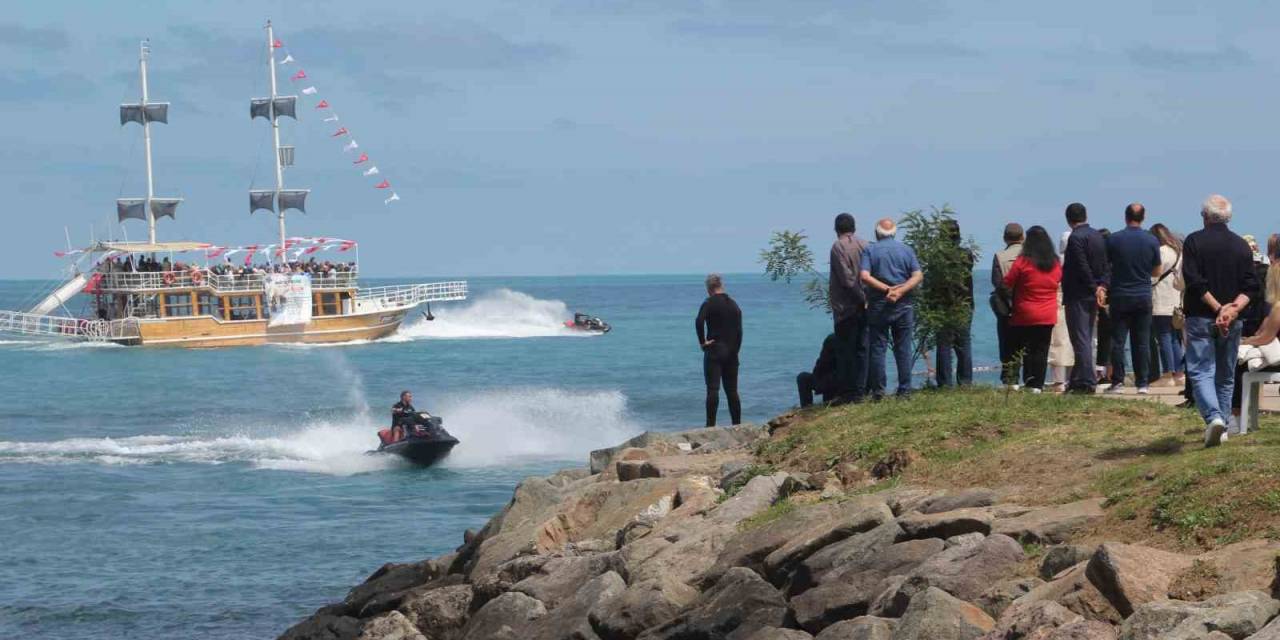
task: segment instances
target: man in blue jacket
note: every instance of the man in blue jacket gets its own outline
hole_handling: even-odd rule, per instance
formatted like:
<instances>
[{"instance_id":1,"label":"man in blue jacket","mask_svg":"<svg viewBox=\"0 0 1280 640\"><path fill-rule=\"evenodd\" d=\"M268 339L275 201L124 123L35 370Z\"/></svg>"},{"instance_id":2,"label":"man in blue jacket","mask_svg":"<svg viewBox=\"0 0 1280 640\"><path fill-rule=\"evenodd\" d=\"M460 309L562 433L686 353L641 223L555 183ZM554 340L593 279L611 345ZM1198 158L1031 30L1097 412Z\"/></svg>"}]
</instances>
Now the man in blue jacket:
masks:
<instances>
[{"instance_id":1,"label":"man in blue jacket","mask_svg":"<svg viewBox=\"0 0 1280 640\"><path fill-rule=\"evenodd\" d=\"M1106 240L1110 269L1110 280L1100 287L1099 304L1107 303L1112 326L1112 345L1111 354L1112 376L1106 392L1119 393L1124 389L1125 371L1124 343L1132 331L1131 342L1135 385L1139 394L1146 395L1149 387L1150 343L1153 305L1152 296L1152 278L1161 275L1160 244L1154 235L1142 228L1146 208L1140 203L1131 203L1125 210L1125 229L1110 235Z\"/></svg>"},{"instance_id":2,"label":"man in blue jacket","mask_svg":"<svg viewBox=\"0 0 1280 640\"><path fill-rule=\"evenodd\" d=\"M1066 208L1065 215L1068 224L1072 229L1063 258L1063 270L1062 289L1067 328L1075 360L1067 388L1068 393L1093 394L1097 383L1095 368L1093 337L1098 308L1099 289L1105 291L1109 268L1105 241L1100 233L1088 225L1086 207L1080 203L1072 203Z\"/></svg>"}]
</instances>

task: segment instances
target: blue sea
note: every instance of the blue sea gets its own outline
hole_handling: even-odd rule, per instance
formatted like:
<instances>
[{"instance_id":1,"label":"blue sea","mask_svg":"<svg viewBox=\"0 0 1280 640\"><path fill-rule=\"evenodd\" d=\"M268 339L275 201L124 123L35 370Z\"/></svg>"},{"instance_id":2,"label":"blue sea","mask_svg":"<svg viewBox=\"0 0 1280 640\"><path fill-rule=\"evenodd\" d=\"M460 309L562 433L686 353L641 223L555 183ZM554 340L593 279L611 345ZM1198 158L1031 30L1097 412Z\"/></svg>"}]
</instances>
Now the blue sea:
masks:
<instances>
[{"instance_id":1,"label":"blue sea","mask_svg":"<svg viewBox=\"0 0 1280 640\"><path fill-rule=\"evenodd\" d=\"M416 560L450 551L506 503L520 478L585 464L587 452L649 429L672 430L703 425L701 357L693 332L693 318L704 295L699 276L472 278L470 301L434 306L435 322L416 317L388 340L332 346L275 346L203 350L151 349L0 339L0 638L270 639L318 607L339 598L384 562ZM726 277L727 288L745 312L741 386L745 419L760 423L795 404L795 373L811 367L830 325L830 317L806 307L799 287L743 273ZM413 389L418 407L440 415L463 443L446 462L435 468L413 468L388 457L368 455L400 389ZM999 360L981 272L974 332L976 365L990 365ZM0 280L0 308L26 308L50 283ZM607 336L582 336L561 327L576 309L601 316L615 327ZM729 421L722 401L721 425Z\"/></svg>"}]
</instances>

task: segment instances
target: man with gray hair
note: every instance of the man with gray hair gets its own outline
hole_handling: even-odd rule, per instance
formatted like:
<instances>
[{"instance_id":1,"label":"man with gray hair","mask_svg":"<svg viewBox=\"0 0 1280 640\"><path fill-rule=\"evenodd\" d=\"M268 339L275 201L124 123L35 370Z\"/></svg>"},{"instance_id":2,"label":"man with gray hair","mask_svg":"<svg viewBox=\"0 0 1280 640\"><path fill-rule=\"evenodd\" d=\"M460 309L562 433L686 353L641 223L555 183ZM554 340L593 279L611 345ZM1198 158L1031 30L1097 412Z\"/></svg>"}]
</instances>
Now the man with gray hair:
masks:
<instances>
[{"instance_id":1,"label":"man with gray hair","mask_svg":"<svg viewBox=\"0 0 1280 640\"><path fill-rule=\"evenodd\" d=\"M914 311L911 294L924 278L915 251L896 239L897 224L889 217L879 221L875 228L876 242L867 246L861 255L860 276L868 298L868 331L870 335L868 389L874 400L882 399L887 384L886 355L889 341L892 336L898 383L896 393L900 396L909 395L911 388L912 351L914 332Z\"/></svg>"},{"instance_id":2,"label":"man with gray hair","mask_svg":"<svg viewBox=\"0 0 1280 640\"><path fill-rule=\"evenodd\" d=\"M1203 229L1186 236L1183 249L1184 306L1187 347L1185 356L1187 376L1192 388L1196 406L1205 422L1205 447L1217 446L1227 436L1227 417L1230 411L1238 347L1241 339L1240 313L1260 291L1250 248L1242 238L1227 228L1233 214L1230 200L1220 195L1211 195L1202 205Z\"/></svg>"},{"instance_id":3,"label":"man with gray hair","mask_svg":"<svg viewBox=\"0 0 1280 640\"><path fill-rule=\"evenodd\" d=\"M737 386L738 381L739 353L742 342L742 312L736 303L725 293L721 275L713 273L707 276L705 285L708 297L702 304L695 321L696 335L704 356L703 366L706 389L706 427L716 426L720 388L723 383L733 425L741 424L741 406Z\"/></svg>"}]
</instances>

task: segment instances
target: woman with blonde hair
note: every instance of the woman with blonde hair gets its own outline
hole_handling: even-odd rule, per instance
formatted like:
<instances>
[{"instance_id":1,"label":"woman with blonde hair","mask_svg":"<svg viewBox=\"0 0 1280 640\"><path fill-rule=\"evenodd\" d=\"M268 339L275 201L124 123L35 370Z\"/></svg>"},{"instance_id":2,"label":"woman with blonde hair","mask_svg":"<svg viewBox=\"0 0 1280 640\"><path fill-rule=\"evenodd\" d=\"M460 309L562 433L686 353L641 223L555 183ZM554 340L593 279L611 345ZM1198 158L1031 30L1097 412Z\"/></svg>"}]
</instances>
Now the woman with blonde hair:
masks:
<instances>
[{"instance_id":1,"label":"woman with blonde hair","mask_svg":"<svg viewBox=\"0 0 1280 640\"><path fill-rule=\"evenodd\" d=\"M1183 353L1181 332L1174 327L1174 317L1181 305L1181 294L1183 287L1181 268L1182 258L1182 242L1164 224L1154 224L1150 230L1160 243L1160 275L1152 278L1152 327L1159 354L1159 360L1165 378L1171 386L1184 385ZM1152 378L1157 378L1154 370Z\"/></svg>"}]
</instances>

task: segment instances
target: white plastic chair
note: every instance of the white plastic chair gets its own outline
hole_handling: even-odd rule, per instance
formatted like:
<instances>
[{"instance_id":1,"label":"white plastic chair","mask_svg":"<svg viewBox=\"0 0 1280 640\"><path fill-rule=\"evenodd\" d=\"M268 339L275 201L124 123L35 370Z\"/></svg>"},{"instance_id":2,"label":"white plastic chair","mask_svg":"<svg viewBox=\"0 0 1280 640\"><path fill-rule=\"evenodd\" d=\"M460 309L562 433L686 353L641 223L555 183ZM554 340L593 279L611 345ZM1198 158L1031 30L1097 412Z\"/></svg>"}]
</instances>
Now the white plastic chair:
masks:
<instances>
[{"instance_id":1,"label":"white plastic chair","mask_svg":"<svg viewBox=\"0 0 1280 640\"><path fill-rule=\"evenodd\" d=\"M1248 371L1243 374L1242 407L1240 425L1240 431L1242 435L1248 432L1251 425L1256 428L1258 419L1261 391L1262 384L1280 384L1280 371L1271 370Z\"/></svg>"}]
</instances>

